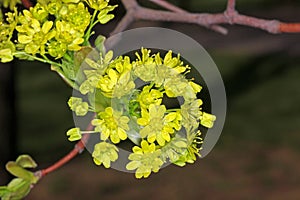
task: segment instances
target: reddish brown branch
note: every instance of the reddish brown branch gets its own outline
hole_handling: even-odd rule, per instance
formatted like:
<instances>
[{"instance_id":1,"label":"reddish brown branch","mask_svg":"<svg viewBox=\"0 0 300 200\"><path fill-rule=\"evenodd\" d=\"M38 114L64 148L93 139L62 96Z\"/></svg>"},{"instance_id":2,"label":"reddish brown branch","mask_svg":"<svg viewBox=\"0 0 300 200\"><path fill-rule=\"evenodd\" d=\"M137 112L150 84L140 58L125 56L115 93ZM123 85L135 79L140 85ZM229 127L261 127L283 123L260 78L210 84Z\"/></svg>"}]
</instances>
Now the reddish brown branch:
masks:
<instances>
[{"instance_id":1,"label":"reddish brown branch","mask_svg":"<svg viewBox=\"0 0 300 200\"><path fill-rule=\"evenodd\" d=\"M236 1L234 0L228 0L227 5L227 9L225 9L229 12L234 12L235 10L235 5Z\"/></svg>"},{"instance_id":2,"label":"reddish brown branch","mask_svg":"<svg viewBox=\"0 0 300 200\"><path fill-rule=\"evenodd\" d=\"M121 25L116 28L112 34L120 32L124 30L135 20L167 21L172 22L176 22L196 24L216 31L225 34L227 33L227 30L220 26L220 24L242 25L250 27L258 28L274 34L283 33L300 33L300 23L287 23L281 22L277 20L270 20L258 18L250 16L243 15L238 13L235 8L235 0L228 0L226 10L222 13L211 14L207 13L190 13L169 3L169 2L162 0L149 0L152 2L168 10L168 11L157 10L141 7L137 2L137 0L121 0L125 7L127 11L126 17L121 21Z\"/></svg>"},{"instance_id":3,"label":"reddish brown branch","mask_svg":"<svg viewBox=\"0 0 300 200\"><path fill-rule=\"evenodd\" d=\"M166 1L162 0L148 0L170 11L172 11L178 13L186 13L187 11L172 4Z\"/></svg>"},{"instance_id":4,"label":"reddish brown branch","mask_svg":"<svg viewBox=\"0 0 300 200\"><path fill-rule=\"evenodd\" d=\"M300 31L300 23L280 23L280 29L279 27L280 32L285 33L299 33Z\"/></svg>"},{"instance_id":5,"label":"reddish brown branch","mask_svg":"<svg viewBox=\"0 0 300 200\"><path fill-rule=\"evenodd\" d=\"M31 0L21 0L24 7L28 9L34 5L29 1Z\"/></svg>"},{"instance_id":6,"label":"reddish brown branch","mask_svg":"<svg viewBox=\"0 0 300 200\"><path fill-rule=\"evenodd\" d=\"M188 13L187 11L172 4L166 1L162 0L149 0L152 2L170 11L177 13ZM222 34L227 34L227 29L219 25L211 25L210 28L211 29Z\"/></svg>"}]
</instances>

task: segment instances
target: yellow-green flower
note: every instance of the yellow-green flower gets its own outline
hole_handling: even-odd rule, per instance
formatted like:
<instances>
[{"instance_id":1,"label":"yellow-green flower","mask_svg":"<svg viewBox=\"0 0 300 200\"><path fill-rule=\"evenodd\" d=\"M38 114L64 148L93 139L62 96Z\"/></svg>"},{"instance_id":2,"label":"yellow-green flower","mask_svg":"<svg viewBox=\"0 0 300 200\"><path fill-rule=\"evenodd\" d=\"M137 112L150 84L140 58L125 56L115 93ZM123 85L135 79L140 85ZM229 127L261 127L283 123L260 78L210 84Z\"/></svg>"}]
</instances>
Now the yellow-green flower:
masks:
<instances>
[{"instance_id":1,"label":"yellow-green flower","mask_svg":"<svg viewBox=\"0 0 300 200\"><path fill-rule=\"evenodd\" d=\"M92 8L96 10L102 10L108 7L110 7L109 5L109 1L111 0L86 0L87 4Z\"/></svg>"},{"instance_id":2,"label":"yellow-green flower","mask_svg":"<svg viewBox=\"0 0 300 200\"><path fill-rule=\"evenodd\" d=\"M0 56L1 62L9 62L13 60L14 56L13 54L14 54L16 48L14 43L11 41L13 34L15 28L17 24L17 11L18 10L14 9L14 12L9 12L5 15L8 17L6 19L7 23L6 23L2 21L3 19L0 22ZM0 13L1 14L2 14L2 12ZM1 19L1 15L0 16Z\"/></svg>"},{"instance_id":3,"label":"yellow-green flower","mask_svg":"<svg viewBox=\"0 0 300 200\"><path fill-rule=\"evenodd\" d=\"M110 20L114 18L114 14L107 14L110 12L114 10L116 6L107 6L107 7L101 10L97 17L99 21L101 24L105 24L110 21Z\"/></svg>"},{"instance_id":4,"label":"yellow-green flower","mask_svg":"<svg viewBox=\"0 0 300 200\"><path fill-rule=\"evenodd\" d=\"M81 1L79 0L62 0L62 2L67 3L72 3L76 4Z\"/></svg>"},{"instance_id":5,"label":"yellow-green flower","mask_svg":"<svg viewBox=\"0 0 300 200\"><path fill-rule=\"evenodd\" d=\"M105 75L99 80L97 88L101 89L103 93L105 96L110 98L115 97L119 98L125 95L130 93L135 87L131 74L132 65L131 65L129 57L125 56L127 57L120 57L110 64Z\"/></svg>"},{"instance_id":6,"label":"yellow-green flower","mask_svg":"<svg viewBox=\"0 0 300 200\"><path fill-rule=\"evenodd\" d=\"M94 146L94 150L92 154L92 156L96 165L100 165L103 164L105 168L109 168L112 162L116 161L118 158L118 149L115 145L105 142L100 142Z\"/></svg>"},{"instance_id":7,"label":"yellow-green flower","mask_svg":"<svg viewBox=\"0 0 300 200\"><path fill-rule=\"evenodd\" d=\"M41 24L37 19L33 18L32 14L27 10L24 10L23 13L24 15L22 21L24 22L21 26L17 26L16 29L19 32L18 37L18 42L25 45L24 49L26 53L33 54L39 53L43 55L46 51L45 50L46 46L45 46L48 41L55 37L56 33L56 31L52 29L53 25L53 21L48 21L44 22L41 26Z\"/></svg>"},{"instance_id":8,"label":"yellow-green flower","mask_svg":"<svg viewBox=\"0 0 300 200\"><path fill-rule=\"evenodd\" d=\"M80 3L72 4L68 4L67 9L67 13L64 15L62 15L62 19L68 23L75 29L79 31L84 32L85 30L88 26L90 22L91 16L88 10L81 1Z\"/></svg>"},{"instance_id":9,"label":"yellow-green flower","mask_svg":"<svg viewBox=\"0 0 300 200\"><path fill-rule=\"evenodd\" d=\"M148 85L150 86L144 86L143 89L137 97L136 101L139 102L141 108L145 109L149 107L150 104L159 105L163 102L162 101L163 93L160 91L156 89L152 89L152 86Z\"/></svg>"},{"instance_id":10,"label":"yellow-green flower","mask_svg":"<svg viewBox=\"0 0 300 200\"><path fill-rule=\"evenodd\" d=\"M12 42L8 40L9 41L2 41L0 44L0 56L1 62L8 62L12 61L14 57L13 54L15 51L15 46Z\"/></svg>"},{"instance_id":11,"label":"yellow-green flower","mask_svg":"<svg viewBox=\"0 0 300 200\"><path fill-rule=\"evenodd\" d=\"M86 95L88 93L93 93L95 90L97 86L99 81L102 77L102 76L98 74L96 70L85 70L84 73L86 74L87 78L80 86L79 91L84 95Z\"/></svg>"},{"instance_id":12,"label":"yellow-green flower","mask_svg":"<svg viewBox=\"0 0 300 200\"><path fill-rule=\"evenodd\" d=\"M4 22L3 19L0 21L0 39L1 43L6 42L11 42L11 39L13 35L13 33L17 25L18 21L18 13L17 8L14 8L13 12L9 12L5 14L6 16L6 21L7 23Z\"/></svg>"},{"instance_id":13,"label":"yellow-green flower","mask_svg":"<svg viewBox=\"0 0 300 200\"><path fill-rule=\"evenodd\" d=\"M116 5L113 6L109 5L109 0L86 0L86 1L89 6L90 7L98 11L100 11L97 17L99 22L102 24L104 24L108 22L109 21L115 17L113 16L115 15L111 14L108 13L112 11L118 6Z\"/></svg>"},{"instance_id":14,"label":"yellow-green flower","mask_svg":"<svg viewBox=\"0 0 300 200\"><path fill-rule=\"evenodd\" d=\"M55 37L56 40L67 45L67 50L76 51L80 50L81 49L80 45L84 42L83 36L84 36L82 32L80 32L74 27L69 23L65 21L57 21L56 23L56 27L57 33Z\"/></svg>"},{"instance_id":15,"label":"yellow-green flower","mask_svg":"<svg viewBox=\"0 0 300 200\"><path fill-rule=\"evenodd\" d=\"M172 86L178 84L172 81L176 81L180 83L179 87L183 88L187 86L187 81L184 77L180 80L177 78L177 80L172 80L180 74L185 72L190 67L186 66L183 66L183 62L180 59L180 54L176 57L172 57L172 51L170 51L166 54L164 59L161 58L159 53L150 56L151 51L143 48L141 50L141 56L136 52L137 60L133 63L134 67L134 74L147 83L151 81L154 82L157 87L159 87L164 84L167 79ZM170 91L167 92L171 94ZM172 93L173 96L176 95Z\"/></svg>"},{"instance_id":16,"label":"yellow-green flower","mask_svg":"<svg viewBox=\"0 0 300 200\"><path fill-rule=\"evenodd\" d=\"M176 112L172 112L166 115L165 116L166 111L166 107L163 105L158 106L153 104L152 103L149 107L149 113L146 109L142 109L142 117L137 120L137 123L144 127L140 130L140 134L142 138L148 137L147 138L148 142L152 143L156 140L160 146L164 146L166 141L169 142L171 138L170 134L174 133L174 127L179 128L179 121L180 117L177 117L181 115L180 114Z\"/></svg>"},{"instance_id":17,"label":"yellow-green flower","mask_svg":"<svg viewBox=\"0 0 300 200\"><path fill-rule=\"evenodd\" d=\"M69 141L73 141L80 140L82 137L81 132L79 128L73 128L69 130L68 130L66 134L67 134L68 137L69 135Z\"/></svg>"},{"instance_id":18,"label":"yellow-green flower","mask_svg":"<svg viewBox=\"0 0 300 200\"><path fill-rule=\"evenodd\" d=\"M61 10L66 10L66 5L63 6L63 2L61 1L51 1L49 2L43 3L44 6L46 6L46 10L50 13L49 14L53 15L57 18L61 18L60 13L66 13Z\"/></svg>"},{"instance_id":19,"label":"yellow-green flower","mask_svg":"<svg viewBox=\"0 0 300 200\"><path fill-rule=\"evenodd\" d=\"M71 97L68 102L68 104L71 110L74 111L77 116L85 116L87 114L89 107L88 103L87 102L83 102L81 98L73 97Z\"/></svg>"},{"instance_id":20,"label":"yellow-green flower","mask_svg":"<svg viewBox=\"0 0 300 200\"><path fill-rule=\"evenodd\" d=\"M215 120L216 120L216 116L213 115L208 113L203 112L202 116L200 118L200 124L208 128L212 128Z\"/></svg>"},{"instance_id":21,"label":"yellow-green flower","mask_svg":"<svg viewBox=\"0 0 300 200\"><path fill-rule=\"evenodd\" d=\"M110 63L113 56L113 52L112 51L108 51L106 55L103 58L101 53L100 55L100 59L96 61L93 60L89 58L87 58L84 60L86 63L91 69L85 70L83 71L86 76L86 80L82 83L79 89L82 94L93 93L97 87L98 89L99 87L99 83L100 79L102 79Z\"/></svg>"},{"instance_id":22,"label":"yellow-green flower","mask_svg":"<svg viewBox=\"0 0 300 200\"><path fill-rule=\"evenodd\" d=\"M120 140L124 140L128 138L126 133L129 129L128 123L130 119L126 116L122 116L121 112L116 111L111 107L107 107L104 112L100 112L99 115L99 119L94 119L92 122L93 125L96 126L95 131L100 132L101 134L101 140L105 140L109 138L115 144L120 142Z\"/></svg>"},{"instance_id":23,"label":"yellow-green flower","mask_svg":"<svg viewBox=\"0 0 300 200\"><path fill-rule=\"evenodd\" d=\"M16 4L21 3L21 0L1 0L1 4L2 4L4 8L8 8L8 6L10 10L13 10L16 6Z\"/></svg>"},{"instance_id":24,"label":"yellow-green flower","mask_svg":"<svg viewBox=\"0 0 300 200\"><path fill-rule=\"evenodd\" d=\"M175 76L171 78L168 78L165 82L164 86L166 93L166 94L168 97L172 97L183 96L183 92L184 93L189 89L189 85L187 81L183 76L179 75Z\"/></svg>"},{"instance_id":25,"label":"yellow-green flower","mask_svg":"<svg viewBox=\"0 0 300 200\"><path fill-rule=\"evenodd\" d=\"M178 74L184 73L187 69L189 69L190 68L186 65L187 66L183 66L183 62L180 59L180 54L177 55L177 57L173 57L172 54L173 52L170 50L165 56L163 60L163 63L162 63L165 67L170 68L176 72ZM157 61L160 59L156 59Z\"/></svg>"},{"instance_id":26,"label":"yellow-green flower","mask_svg":"<svg viewBox=\"0 0 300 200\"><path fill-rule=\"evenodd\" d=\"M0 56L1 62L6 63L4 62L9 62L13 60L13 57L12 50L8 48L4 49L0 49Z\"/></svg>"},{"instance_id":27,"label":"yellow-green flower","mask_svg":"<svg viewBox=\"0 0 300 200\"><path fill-rule=\"evenodd\" d=\"M113 97L121 98L123 96L130 93L135 87L135 83L133 81L131 76L131 72L129 71L125 72L123 72L120 76L118 81L114 89L113 93Z\"/></svg>"},{"instance_id":28,"label":"yellow-green flower","mask_svg":"<svg viewBox=\"0 0 300 200\"><path fill-rule=\"evenodd\" d=\"M46 21L48 17L48 13L46 9L42 4L38 3L35 6L30 8L30 12L31 12L34 18L38 20L42 23Z\"/></svg>"},{"instance_id":29,"label":"yellow-green flower","mask_svg":"<svg viewBox=\"0 0 300 200\"><path fill-rule=\"evenodd\" d=\"M168 158L169 160L169 161L173 163L179 160L180 157L186 152L187 148L188 147L186 138L179 137L175 137L171 139L171 141L162 148L161 149L162 153L162 157L163 161L167 161Z\"/></svg>"},{"instance_id":30,"label":"yellow-green flower","mask_svg":"<svg viewBox=\"0 0 300 200\"><path fill-rule=\"evenodd\" d=\"M135 170L136 168L135 177L138 178L143 178L141 177L147 178L151 173L152 172L158 172L163 163L162 159L160 158L161 154L161 150L160 149L156 149L155 144L153 143L149 145L147 141L143 140L141 143L141 147L135 146L132 148L133 152L129 156L129 160L132 160L126 165L126 169L131 170Z\"/></svg>"},{"instance_id":31,"label":"yellow-green flower","mask_svg":"<svg viewBox=\"0 0 300 200\"><path fill-rule=\"evenodd\" d=\"M137 52L136 54L137 60L134 62L133 63L134 74L138 77L145 82L148 82L153 81L153 80L157 74L157 69L156 71L157 66L152 55L151 57L150 54L151 51L143 48L141 50L142 55L140 56Z\"/></svg>"},{"instance_id":32,"label":"yellow-green flower","mask_svg":"<svg viewBox=\"0 0 300 200\"><path fill-rule=\"evenodd\" d=\"M104 95L111 98L112 96L113 91L117 83L119 76L118 72L117 71L113 69L109 69L107 73L104 77L99 80L98 87L102 90Z\"/></svg>"},{"instance_id":33,"label":"yellow-green flower","mask_svg":"<svg viewBox=\"0 0 300 200\"><path fill-rule=\"evenodd\" d=\"M67 44L65 43L59 42L61 41L57 41L53 40L55 41L51 41L48 46L48 52L52 57L59 58L63 57L63 56L66 52L68 48L67 49Z\"/></svg>"},{"instance_id":34,"label":"yellow-green flower","mask_svg":"<svg viewBox=\"0 0 300 200\"><path fill-rule=\"evenodd\" d=\"M202 144L201 132L199 130L194 133L187 132L187 137L188 145L185 151L181 153L181 156L174 162L173 163L177 165L182 167L186 165L186 163L194 163L197 158L197 156L199 157L201 156L199 152L201 148L199 145Z\"/></svg>"},{"instance_id":35,"label":"yellow-green flower","mask_svg":"<svg viewBox=\"0 0 300 200\"><path fill-rule=\"evenodd\" d=\"M187 82L189 83L189 84L192 88L195 94L199 93L202 89L202 88L203 87L198 84L192 81Z\"/></svg>"},{"instance_id":36,"label":"yellow-green flower","mask_svg":"<svg viewBox=\"0 0 300 200\"><path fill-rule=\"evenodd\" d=\"M203 103L201 99L198 99L190 102L186 101L181 107L180 111L182 116L182 125L186 128L190 128L192 127L197 128L199 125L199 120L202 114L200 107Z\"/></svg>"}]
</instances>

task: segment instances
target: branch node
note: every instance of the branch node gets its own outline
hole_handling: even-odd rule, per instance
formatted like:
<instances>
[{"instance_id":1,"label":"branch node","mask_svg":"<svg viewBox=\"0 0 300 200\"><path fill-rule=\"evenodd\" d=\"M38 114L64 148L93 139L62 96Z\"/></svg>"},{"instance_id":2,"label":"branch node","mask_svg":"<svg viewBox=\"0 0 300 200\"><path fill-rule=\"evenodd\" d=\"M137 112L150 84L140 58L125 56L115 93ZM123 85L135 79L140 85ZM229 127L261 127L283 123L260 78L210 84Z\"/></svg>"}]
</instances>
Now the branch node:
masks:
<instances>
[{"instance_id":1,"label":"branch node","mask_svg":"<svg viewBox=\"0 0 300 200\"><path fill-rule=\"evenodd\" d=\"M236 22L234 22L235 17L239 15L239 14L236 10L226 9L224 13L224 17L225 17L227 22L231 25L232 25Z\"/></svg>"}]
</instances>

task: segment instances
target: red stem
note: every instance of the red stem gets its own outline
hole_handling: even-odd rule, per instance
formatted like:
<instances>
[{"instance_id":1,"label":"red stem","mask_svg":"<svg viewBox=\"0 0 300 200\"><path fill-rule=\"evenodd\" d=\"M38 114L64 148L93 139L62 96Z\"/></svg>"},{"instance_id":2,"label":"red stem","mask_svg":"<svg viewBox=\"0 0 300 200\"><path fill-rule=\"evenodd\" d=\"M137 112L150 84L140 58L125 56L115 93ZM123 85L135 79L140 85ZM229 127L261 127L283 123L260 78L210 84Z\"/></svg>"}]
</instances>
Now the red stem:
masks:
<instances>
[{"instance_id":1,"label":"red stem","mask_svg":"<svg viewBox=\"0 0 300 200\"><path fill-rule=\"evenodd\" d=\"M299 33L300 31L300 23L280 23L279 30L280 28L280 32L285 33Z\"/></svg>"},{"instance_id":2,"label":"red stem","mask_svg":"<svg viewBox=\"0 0 300 200\"><path fill-rule=\"evenodd\" d=\"M34 5L29 1L31 0L21 0L23 5L26 9L28 9Z\"/></svg>"}]
</instances>

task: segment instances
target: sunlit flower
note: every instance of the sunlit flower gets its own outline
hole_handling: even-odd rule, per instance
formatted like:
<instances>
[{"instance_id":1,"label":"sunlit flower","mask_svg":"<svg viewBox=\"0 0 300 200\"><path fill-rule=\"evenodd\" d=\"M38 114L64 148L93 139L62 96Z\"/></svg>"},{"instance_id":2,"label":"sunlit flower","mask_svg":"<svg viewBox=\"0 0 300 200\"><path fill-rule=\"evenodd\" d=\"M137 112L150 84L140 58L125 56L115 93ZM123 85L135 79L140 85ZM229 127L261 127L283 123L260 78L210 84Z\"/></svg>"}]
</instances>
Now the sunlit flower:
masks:
<instances>
[{"instance_id":1,"label":"sunlit flower","mask_svg":"<svg viewBox=\"0 0 300 200\"><path fill-rule=\"evenodd\" d=\"M183 94L188 88L188 83L184 77L183 76L179 76L177 75L172 78L168 78L165 82L164 86L166 93L166 94L168 97L172 97L183 96Z\"/></svg>"},{"instance_id":2,"label":"sunlit flower","mask_svg":"<svg viewBox=\"0 0 300 200\"><path fill-rule=\"evenodd\" d=\"M67 12L66 14L61 16L63 20L70 24L75 29L79 31L84 32L85 30L88 26L90 22L91 16L88 10L81 1L80 3L76 4L68 4L67 8Z\"/></svg>"},{"instance_id":3,"label":"sunlit flower","mask_svg":"<svg viewBox=\"0 0 300 200\"><path fill-rule=\"evenodd\" d=\"M94 119L92 122L93 125L96 126L95 131L100 132L101 134L101 140L105 140L109 138L115 144L120 142L120 140L124 140L128 138L126 133L129 129L128 123L130 119L126 116L121 116L123 115L119 112L115 111L112 107L107 107L104 112L100 112L99 115L99 119Z\"/></svg>"},{"instance_id":4,"label":"sunlit flower","mask_svg":"<svg viewBox=\"0 0 300 200\"><path fill-rule=\"evenodd\" d=\"M188 147L186 138L184 138L176 136L177 137L172 138L170 142L166 144L162 149L161 147L162 154L161 156L164 162L166 162L168 158L169 160L169 161L173 163L179 160L182 155L186 152L187 147Z\"/></svg>"},{"instance_id":5,"label":"sunlit flower","mask_svg":"<svg viewBox=\"0 0 300 200\"><path fill-rule=\"evenodd\" d=\"M46 21L48 16L48 13L45 7L39 3L38 2L35 6L30 8L30 11L33 17L38 20L42 23Z\"/></svg>"},{"instance_id":6,"label":"sunlit flower","mask_svg":"<svg viewBox=\"0 0 300 200\"><path fill-rule=\"evenodd\" d=\"M63 56L67 51L68 47L67 49L67 44L65 43L60 42L62 41L57 41L53 40L55 41L51 41L48 46L48 52L52 57L59 58L63 57Z\"/></svg>"},{"instance_id":7,"label":"sunlit flower","mask_svg":"<svg viewBox=\"0 0 300 200\"><path fill-rule=\"evenodd\" d=\"M131 170L135 170L136 168L135 177L138 178L143 178L141 177L147 178L151 173L152 172L158 172L163 163L163 162L160 157L161 153L161 150L157 150L154 143L153 143L149 145L147 141L143 140L141 143L141 147L135 146L132 148L133 152L129 156L129 160L132 160L126 165L126 169Z\"/></svg>"},{"instance_id":8,"label":"sunlit flower","mask_svg":"<svg viewBox=\"0 0 300 200\"><path fill-rule=\"evenodd\" d=\"M199 152L201 148L199 145L202 144L201 132L199 130L191 133L189 131L187 134L187 139L188 145L184 152L180 154L182 155L174 162L173 163L179 166L185 166L187 162L188 163L194 163L197 158L201 156Z\"/></svg>"},{"instance_id":9,"label":"sunlit flower","mask_svg":"<svg viewBox=\"0 0 300 200\"><path fill-rule=\"evenodd\" d=\"M82 137L81 132L79 128L73 128L69 130L68 130L66 134L67 134L68 137L69 135L69 141L73 141L80 140Z\"/></svg>"},{"instance_id":10,"label":"sunlit flower","mask_svg":"<svg viewBox=\"0 0 300 200\"><path fill-rule=\"evenodd\" d=\"M162 101L163 93L160 91L156 89L152 89L152 86L148 85L150 86L144 86L143 89L137 97L136 101L139 102L141 108L145 109L149 107L150 104L159 105L163 102Z\"/></svg>"},{"instance_id":11,"label":"sunlit flower","mask_svg":"<svg viewBox=\"0 0 300 200\"><path fill-rule=\"evenodd\" d=\"M134 71L135 75L142 79L143 81L148 82L153 81L157 87L159 87L167 81L165 80L172 80L180 74L185 72L185 71L190 68L187 66L183 66L183 62L180 60L180 56L176 57L172 57L172 51L170 51L165 55L164 59L161 58L159 53L156 54L152 56L150 54L151 51L143 48L141 50L141 55L137 54L136 52L137 59L134 63ZM171 83L172 85L176 85L176 83ZM181 81L181 87L182 85L182 79ZM185 81L185 78L181 78L184 79ZM183 86L186 87L186 85Z\"/></svg>"},{"instance_id":12,"label":"sunlit flower","mask_svg":"<svg viewBox=\"0 0 300 200\"><path fill-rule=\"evenodd\" d=\"M77 116L83 116L87 114L89 107L88 103L87 102L83 102L81 98L73 97L71 97L68 102L68 104L71 110L74 111Z\"/></svg>"},{"instance_id":13,"label":"sunlit flower","mask_svg":"<svg viewBox=\"0 0 300 200\"><path fill-rule=\"evenodd\" d=\"M198 99L191 102L184 102L184 103L181 107L180 111L182 116L182 125L186 128L194 127L198 127L199 125L199 120L202 114L200 107L203 103L201 99Z\"/></svg>"},{"instance_id":14,"label":"sunlit flower","mask_svg":"<svg viewBox=\"0 0 300 200\"><path fill-rule=\"evenodd\" d=\"M130 93L135 87L135 85L131 76L131 72L130 71L132 68L129 57L125 56L127 57L120 57L110 64L105 75L100 79L98 83L97 88L101 89L103 93L106 97L115 97L119 98L125 95Z\"/></svg>"},{"instance_id":15,"label":"sunlit flower","mask_svg":"<svg viewBox=\"0 0 300 200\"><path fill-rule=\"evenodd\" d=\"M152 56L150 56L150 52L152 51L142 48L141 51L141 57L138 53L134 54L137 56L137 60L133 63L134 74L138 77L145 82L149 82L154 80L152 79L156 76L157 72L156 67L157 66Z\"/></svg>"},{"instance_id":16,"label":"sunlit flower","mask_svg":"<svg viewBox=\"0 0 300 200\"><path fill-rule=\"evenodd\" d=\"M156 140L160 146L164 146L166 141L168 142L171 139L170 134L174 133L174 127L178 126L178 119L175 123L176 117L181 114L174 112L168 113L170 114L165 115L166 111L166 107L164 105L158 106L151 104L149 107L149 113L146 109L142 109L142 117L137 120L137 123L144 127L140 130L140 134L142 138L148 137L147 138L148 142L152 143Z\"/></svg>"},{"instance_id":17,"label":"sunlit flower","mask_svg":"<svg viewBox=\"0 0 300 200\"><path fill-rule=\"evenodd\" d=\"M31 13L29 11L25 10L23 11L24 15L24 19L28 20L23 24L21 26L17 26L16 29L19 33L18 35L18 39L19 43L24 44L25 48L24 49L26 53L33 54L39 53L43 55L44 53L45 55L45 47L46 43L56 35L56 31L52 29L53 25L53 21L47 21L45 22L41 25L39 21L37 19L33 18Z\"/></svg>"},{"instance_id":18,"label":"sunlit flower","mask_svg":"<svg viewBox=\"0 0 300 200\"><path fill-rule=\"evenodd\" d=\"M215 120L216 120L216 116L213 115L205 112L203 112L202 116L200 118L200 124L208 128L212 128Z\"/></svg>"},{"instance_id":19,"label":"sunlit flower","mask_svg":"<svg viewBox=\"0 0 300 200\"><path fill-rule=\"evenodd\" d=\"M118 158L118 149L115 145L105 142L100 142L94 146L94 150L92 154L92 156L96 165L101 165L102 163L105 168L109 168L112 162L116 161Z\"/></svg>"},{"instance_id":20,"label":"sunlit flower","mask_svg":"<svg viewBox=\"0 0 300 200\"><path fill-rule=\"evenodd\" d=\"M173 57L172 54L173 52L170 50L165 56L163 60L163 64L165 67L173 69L178 74L184 73L187 69L189 69L190 68L186 65L187 66L183 66L183 62L180 59L180 54L177 55L177 57Z\"/></svg>"},{"instance_id":21,"label":"sunlit flower","mask_svg":"<svg viewBox=\"0 0 300 200\"><path fill-rule=\"evenodd\" d=\"M83 35L83 33L78 31L76 28L69 23L65 21L57 21L56 23L56 27L57 33L55 37L56 40L67 45L67 50L76 51L80 50L81 49L80 45L84 42Z\"/></svg>"},{"instance_id":22,"label":"sunlit flower","mask_svg":"<svg viewBox=\"0 0 300 200\"><path fill-rule=\"evenodd\" d=\"M13 56L12 51L10 48L5 48L7 49L0 49L0 56L1 62L6 63L4 62L9 62L13 60Z\"/></svg>"}]
</instances>

